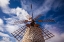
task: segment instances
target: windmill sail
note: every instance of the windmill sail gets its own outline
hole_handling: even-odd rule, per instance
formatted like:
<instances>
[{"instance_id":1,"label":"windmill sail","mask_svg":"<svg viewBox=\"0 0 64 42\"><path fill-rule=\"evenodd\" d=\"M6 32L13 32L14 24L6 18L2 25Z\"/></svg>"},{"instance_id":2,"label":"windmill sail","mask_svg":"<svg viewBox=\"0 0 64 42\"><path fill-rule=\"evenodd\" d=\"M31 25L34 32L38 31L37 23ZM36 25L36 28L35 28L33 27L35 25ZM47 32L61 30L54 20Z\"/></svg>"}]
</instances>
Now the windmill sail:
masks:
<instances>
[{"instance_id":1,"label":"windmill sail","mask_svg":"<svg viewBox=\"0 0 64 42\"><path fill-rule=\"evenodd\" d=\"M54 35L46 29L45 28L43 29L42 30L44 38L44 40L47 40L53 37L54 37Z\"/></svg>"},{"instance_id":2,"label":"windmill sail","mask_svg":"<svg viewBox=\"0 0 64 42\"><path fill-rule=\"evenodd\" d=\"M26 26L24 26L20 28L12 33L11 34L19 41L22 39L25 31Z\"/></svg>"}]
</instances>

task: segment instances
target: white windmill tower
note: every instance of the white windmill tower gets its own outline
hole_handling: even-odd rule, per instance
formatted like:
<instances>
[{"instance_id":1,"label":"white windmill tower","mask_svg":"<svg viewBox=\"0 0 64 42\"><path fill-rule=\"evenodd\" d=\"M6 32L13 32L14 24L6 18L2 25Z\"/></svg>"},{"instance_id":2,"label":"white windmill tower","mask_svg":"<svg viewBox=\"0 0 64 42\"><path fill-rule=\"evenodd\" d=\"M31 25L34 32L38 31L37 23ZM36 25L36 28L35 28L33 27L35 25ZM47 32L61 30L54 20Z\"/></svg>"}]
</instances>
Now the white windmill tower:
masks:
<instances>
[{"instance_id":1,"label":"white windmill tower","mask_svg":"<svg viewBox=\"0 0 64 42\"><path fill-rule=\"evenodd\" d=\"M24 23L30 22L30 24L25 24L27 25L20 28L12 33L11 33L18 41L22 42L45 42L45 40L46 40L54 36L54 35L47 30L45 29L41 29L43 28L39 27L39 24L34 23L37 22L53 22L55 21L50 19L46 20L40 20L36 21L36 19L41 15L39 15L35 18L33 20L33 12L32 14L32 18L28 18L32 20L30 21L26 20L24 21L20 21ZM31 10L32 8L32 3L31 5ZM17 23L19 21L14 22ZM21 40L22 40L23 41L21 41Z\"/></svg>"}]
</instances>

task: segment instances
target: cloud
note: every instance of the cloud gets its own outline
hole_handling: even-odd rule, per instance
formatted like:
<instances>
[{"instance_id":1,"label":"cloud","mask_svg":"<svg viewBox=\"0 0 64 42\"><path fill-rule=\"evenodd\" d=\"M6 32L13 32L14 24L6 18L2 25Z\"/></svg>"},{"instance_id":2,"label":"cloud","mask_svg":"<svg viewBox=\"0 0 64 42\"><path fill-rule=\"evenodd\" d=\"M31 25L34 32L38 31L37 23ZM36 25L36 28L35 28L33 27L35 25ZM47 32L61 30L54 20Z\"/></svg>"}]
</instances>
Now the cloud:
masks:
<instances>
[{"instance_id":1,"label":"cloud","mask_svg":"<svg viewBox=\"0 0 64 42\"><path fill-rule=\"evenodd\" d=\"M3 26L3 21L0 17L0 31L4 31Z\"/></svg>"},{"instance_id":2,"label":"cloud","mask_svg":"<svg viewBox=\"0 0 64 42\"><path fill-rule=\"evenodd\" d=\"M10 10L8 6L9 3L10 5L9 1L11 0L0 0L0 7L3 11L5 13L9 13L8 10Z\"/></svg>"},{"instance_id":3,"label":"cloud","mask_svg":"<svg viewBox=\"0 0 64 42\"><path fill-rule=\"evenodd\" d=\"M10 33L11 33L18 29L19 28L21 28L17 26L19 25L14 24L16 25L13 25L16 20L18 21L16 17L16 19L12 17L13 18L5 18L7 24L5 26L6 30Z\"/></svg>"},{"instance_id":4,"label":"cloud","mask_svg":"<svg viewBox=\"0 0 64 42\"><path fill-rule=\"evenodd\" d=\"M47 42L64 42L64 33L60 34L56 33L55 34L53 33L55 36L52 38L48 40L45 41Z\"/></svg>"},{"instance_id":5,"label":"cloud","mask_svg":"<svg viewBox=\"0 0 64 42\"><path fill-rule=\"evenodd\" d=\"M3 25L3 21L0 17L0 25Z\"/></svg>"},{"instance_id":6,"label":"cloud","mask_svg":"<svg viewBox=\"0 0 64 42\"><path fill-rule=\"evenodd\" d=\"M8 4L9 4L9 0L6 0L5 3L2 2L2 1L0 1L2 5L4 4L4 7L1 7L4 13L11 15L10 14L15 14L16 16L14 16L12 15L12 17L11 18L4 18L6 21L7 24L5 25L6 30L10 33L11 33L19 28L21 28L18 25L13 25L15 21L18 21L18 20L20 21L21 20L22 21L22 20L28 20L29 17L29 14L27 13L27 11L24 10L24 9L18 7L13 9L13 8L12 9L8 7ZM6 2L7 4L5 4ZM8 3L7 2L8 2ZM6 7L5 6L6 6ZM4 7L5 7L5 8Z\"/></svg>"},{"instance_id":7,"label":"cloud","mask_svg":"<svg viewBox=\"0 0 64 42\"><path fill-rule=\"evenodd\" d=\"M11 4L8 2L11 0L7 0L3 1L5 0L0 0L0 6L3 12L10 15L10 14L14 14L18 16L18 14L20 18L21 13L23 17L27 15L28 15L27 11L26 11L23 9L19 7L15 8L11 8L7 5Z\"/></svg>"},{"instance_id":8,"label":"cloud","mask_svg":"<svg viewBox=\"0 0 64 42\"><path fill-rule=\"evenodd\" d=\"M9 8L9 6L7 6L11 3L8 2L11 0L0 0L0 8L2 9L3 13L10 14L15 14L14 9Z\"/></svg>"},{"instance_id":9,"label":"cloud","mask_svg":"<svg viewBox=\"0 0 64 42\"><path fill-rule=\"evenodd\" d=\"M16 8L11 8L7 5L11 4L8 2L11 0L0 0L0 7L4 13L9 14L9 15L12 14L16 14L16 15L22 11L22 10L25 11L23 9L18 7Z\"/></svg>"},{"instance_id":10,"label":"cloud","mask_svg":"<svg viewBox=\"0 0 64 42\"><path fill-rule=\"evenodd\" d=\"M26 13L28 12L23 9L19 7L15 8L11 8L7 5L11 4L8 2L11 0L4 0L6 1L2 0L3 1L0 0L0 4L2 4L0 6L3 12L9 15L13 14L11 15L15 14L16 15L18 19L29 19L26 17L30 14ZM3 4L3 2L4 2L4 3Z\"/></svg>"},{"instance_id":11,"label":"cloud","mask_svg":"<svg viewBox=\"0 0 64 42\"><path fill-rule=\"evenodd\" d=\"M37 14L38 15L42 13L42 14L46 14L51 8L54 1L55 0L45 0L45 1L39 8L34 11L35 16Z\"/></svg>"},{"instance_id":12,"label":"cloud","mask_svg":"<svg viewBox=\"0 0 64 42\"><path fill-rule=\"evenodd\" d=\"M56 35L52 38L45 41L47 42L64 42L64 33L61 33L59 29L57 27L50 25L46 24L45 27L47 29L53 34Z\"/></svg>"},{"instance_id":13,"label":"cloud","mask_svg":"<svg viewBox=\"0 0 64 42\"><path fill-rule=\"evenodd\" d=\"M45 28L52 32L55 32L58 33L56 32L60 33L60 29L53 25L54 26L47 24L45 24L44 28Z\"/></svg>"},{"instance_id":14,"label":"cloud","mask_svg":"<svg viewBox=\"0 0 64 42\"><path fill-rule=\"evenodd\" d=\"M63 8L61 7L64 7L64 0L58 0L54 1L54 4L52 5L52 9L55 11L57 11Z\"/></svg>"},{"instance_id":15,"label":"cloud","mask_svg":"<svg viewBox=\"0 0 64 42\"><path fill-rule=\"evenodd\" d=\"M20 21L24 20L28 20L29 16L29 14L27 13L28 12L23 9L18 7L16 8L11 8L7 5L11 4L8 2L11 0L0 0L0 6L3 12L9 15L13 15L12 16L11 18L3 18L5 19L7 24L5 26L6 30L10 33L19 28L18 25L13 25L15 21L22 20ZM14 13L16 16L13 16ZM0 28L1 30L3 29L1 28Z\"/></svg>"},{"instance_id":16,"label":"cloud","mask_svg":"<svg viewBox=\"0 0 64 42\"><path fill-rule=\"evenodd\" d=\"M32 12L33 10L34 16L35 18L36 16L41 14L44 15L45 14L46 15L49 10L50 12L51 8L53 11L58 11L58 8L61 9L61 6L64 5L63 0L43 0L45 1L41 0L43 1L42 4L40 0L38 3L34 3L32 0L28 1L30 0L21 0L21 2L22 8L26 10L31 14L31 10ZM30 5L32 2L33 8L32 10L30 9ZM36 0L34 1L37 2ZM41 3L41 4L40 5L40 3ZM38 6L38 4L39 4L39 5ZM29 8L29 9L28 10L28 8Z\"/></svg>"},{"instance_id":17,"label":"cloud","mask_svg":"<svg viewBox=\"0 0 64 42\"><path fill-rule=\"evenodd\" d=\"M11 38L5 37L3 37L3 38L0 42L13 42L9 39Z\"/></svg>"},{"instance_id":18,"label":"cloud","mask_svg":"<svg viewBox=\"0 0 64 42\"><path fill-rule=\"evenodd\" d=\"M0 31L5 31L2 29L4 28L0 26Z\"/></svg>"},{"instance_id":19,"label":"cloud","mask_svg":"<svg viewBox=\"0 0 64 42\"><path fill-rule=\"evenodd\" d=\"M35 17L41 14L46 14L52 8L52 6L55 0L44 0L44 2L40 5L40 2L38 3L39 5L37 5L37 3L35 3L31 0L31 1L28 0L26 1L26 0L21 0L21 4L23 9L23 8L26 10L31 14L31 11L33 11L34 14L34 17ZM33 9L32 10L30 9L30 5L32 3L33 6ZM31 2L32 1L32 2ZM37 1L36 1L37 2ZM40 6L39 5L40 5ZM29 9L28 9L29 8ZM37 14L37 15L36 15Z\"/></svg>"},{"instance_id":20,"label":"cloud","mask_svg":"<svg viewBox=\"0 0 64 42\"><path fill-rule=\"evenodd\" d=\"M32 17L27 13L28 12L23 9L18 7L17 8L13 10L16 10L13 12L15 12L17 16L13 16L10 18L3 18L5 19L7 24L5 26L7 31L11 33L19 28L22 28L20 27L24 25L24 23L16 25L17 24L13 25L15 23L13 22L19 21L30 20L27 18Z\"/></svg>"},{"instance_id":21,"label":"cloud","mask_svg":"<svg viewBox=\"0 0 64 42\"><path fill-rule=\"evenodd\" d=\"M10 0L0 0L0 7L2 8L6 8L8 5Z\"/></svg>"},{"instance_id":22,"label":"cloud","mask_svg":"<svg viewBox=\"0 0 64 42\"><path fill-rule=\"evenodd\" d=\"M11 37L9 35L4 33L0 32L0 36L1 36L4 37L2 36L7 37Z\"/></svg>"},{"instance_id":23,"label":"cloud","mask_svg":"<svg viewBox=\"0 0 64 42\"><path fill-rule=\"evenodd\" d=\"M6 30L10 33L11 33L18 29L18 26L14 26L9 24L9 26L7 23L6 28Z\"/></svg>"},{"instance_id":24,"label":"cloud","mask_svg":"<svg viewBox=\"0 0 64 42\"><path fill-rule=\"evenodd\" d=\"M27 13L28 12L23 9L18 7L16 9L16 14L20 20L21 19L28 19L27 16L29 17L29 14ZM22 17L23 17L24 18L22 18Z\"/></svg>"}]
</instances>

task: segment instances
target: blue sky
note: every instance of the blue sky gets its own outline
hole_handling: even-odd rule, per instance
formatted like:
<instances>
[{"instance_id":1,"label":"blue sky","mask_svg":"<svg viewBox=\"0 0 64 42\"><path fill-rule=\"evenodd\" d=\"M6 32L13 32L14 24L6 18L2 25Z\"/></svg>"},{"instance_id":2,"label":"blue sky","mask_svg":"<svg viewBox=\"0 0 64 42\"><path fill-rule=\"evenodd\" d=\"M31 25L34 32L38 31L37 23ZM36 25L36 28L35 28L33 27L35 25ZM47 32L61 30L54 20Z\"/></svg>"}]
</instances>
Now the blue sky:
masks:
<instances>
[{"instance_id":1,"label":"blue sky","mask_svg":"<svg viewBox=\"0 0 64 42\"><path fill-rule=\"evenodd\" d=\"M25 24L21 24L13 25L14 22L18 20L26 20L26 18L28 21L28 18L25 17L28 15L32 16L31 15L31 11L32 11L33 11L34 17L34 18L41 14L43 14L36 20L40 20L41 18L41 20L48 19L53 19L56 21L54 22L49 23L51 22L46 23L48 22L44 23L46 22L42 23L44 22L38 24L42 25L40 26L45 26L43 27L47 29L55 35L56 36L51 39L45 41L48 42L64 42L63 38L64 40L64 0L0 0L0 42L17 42L13 36L12 37L11 33L19 28ZM30 7L31 3L33 5L33 9L31 10Z\"/></svg>"}]
</instances>

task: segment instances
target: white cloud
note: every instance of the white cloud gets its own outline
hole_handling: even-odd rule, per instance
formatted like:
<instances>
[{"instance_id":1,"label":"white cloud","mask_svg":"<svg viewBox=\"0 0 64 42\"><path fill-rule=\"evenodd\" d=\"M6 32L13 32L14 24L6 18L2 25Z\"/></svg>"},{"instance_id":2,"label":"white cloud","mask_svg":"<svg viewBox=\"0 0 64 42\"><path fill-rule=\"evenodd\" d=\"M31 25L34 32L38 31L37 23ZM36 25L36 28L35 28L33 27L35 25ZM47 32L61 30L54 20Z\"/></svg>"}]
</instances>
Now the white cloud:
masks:
<instances>
[{"instance_id":1,"label":"white cloud","mask_svg":"<svg viewBox=\"0 0 64 42\"><path fill-rule=\"evenodd\" d=\"M3 37L3 38L0 42L13 42L9 39L11 38L5 37Z\"/></svg>"},{"instance_id":2,"label":"white cloud","mask_svg":"<svg viewBox=\"0 0 64 42\"><path fill-rule=\"evenodd\" d=\"M13 25L15 26L8 24L6 26L6 30L10 33L11 33L18 29L18 26Z\"/></svg>"},{"instance_id":3,"label":"white cloud","mask_svg":"<svg viewBox=\"0 0 64 42\"><path fill-rule=\"evenodd\" d=\"M16 17L6 18L5 19L7 23L5 26L7 31L11 33L12 32L16 30L17 28L18 30L18 26L16 25L17 26L13 25L16 20L26 20L24 19L28 20L29 16L27 12L28 11L26 11L23 9L18 7L16 8L11 8L7 5L11 4L8 2L11 0L0 0L0 6L3 12L10 15L11 14L13 14L18 15ZM27 16L28 16L28 17L27 18ZM1 29L2 31L2 28Z\"/></svg>"},{"instance_id":4,"label":"white cloud","mask_svg":"<svg viewBox=\"0 0 64 42\"><path fill-rule=\"evenodd\" d=\"M0 6L3 12L10 15L11 14L16 14L18 17L19 18L23 19L24 17L25 20L27 15L28 15L27 11L26 11L23 9L18 7L16 8L11 8L7 5L11 4L8 2L11 0L0 0ZM22 17L23 17L23 18L22 18Z\"/></svg>"},{"instance_id":5,"label":"white cloud","mask_svg":"<svg viewBox=\"0 0 64 42\"><path fill-rule=\"evenodd\" d=\"M9 3L10 0L0 0L0 7L3 8L7 7Z\"/></svg>"},{"instance_id":6,"label":"white cloud","mask_svg":"<svg viewBox=\"0 0 64 42\"><path fill-rule=\"evenodd\" d=\"M20 21L26 20L30 20L28 18L30 17L27 12L27 11L24 10L24 9L17 7L18 8L14 9L15 11L13 12L15 12L17 16L14 16L10 18L3 18L5 19L7 23L6 26L5 26L7 31L11 33L19 28L22 28L20 26L24 25L25 24L18 25L20 24L16 25L12 25L14 24L14 22L18 21L22 20Z\"/></svg>"},{"instance_id":7,"label":"white cloud","mask_svg":"<svg viewBox=\"0 0 64 42\"><path fill-rule=\"evenodd\" d=\"M27 11L24 10L24 9L18 7L17 8L12 9L8 7L8 4L9 4L9 0L6 0L5 3L3 3L3 1L0 1L2 5L0 6L2 9L4 13L7 13L7 14L16 14L17 16L16 17L11 17L11 18L4 18L6 20L7 24L5 25L6 29L9 33L11 33L19 28L18 25L13 25L15 21L20 20L22 21L23 20L27 19L28 20L29 16L27 12ZM3 5L4 7L1 7ZM28 18L26 18L28 16ZM1 29L1 30L3 30ZM4 5L3 4L4 4ZM5 7L5 8L4 7Z\"/></svg>"},{"instance_id":8,"label":"white cloud","mask_svg":"<svg viewBox=\"0 0 64 42\"><path fill-rule=\"evenodd\" d=\"M52 38L48 40L45 41L47 42L64 42L64 33L60 34L56 33L55 34L53 33L55 36Z\"/></svg>"},{"instance_id":9,"label":"white cloud","mask_svg":"<svg viewBox=\"0 0 64 42\"><path fill-rule=\"evenodd\" d=\"M1 25L0 27L0 31L4 31L3 27Z\"/></svg>"},{"instance_id":10,"label":"white cloud","mask_svg":"<svg viewBox=\"0 0 64 42\"><path fill-rule=\"evenodd\" d=\"M47 42L64 42L64 33L60 33L60 30L58 28L51 25L46 24L45 27L47 29L53 34L56 35L52 38L45 41Z\"/></svg>"},{"instance_id":11,"label":"white cloud","mask_svg":"<svg viewBox=\"0 0 64 42\"><path fill-rule=\"evenodd\" d=\"M47 29L52 32L57 32L55 33L60 32L59 28L56 27L51 25L46 24L44 27Z\"/></svg>"},{"instance_id":12,"label":"white cloud","mask_svg":"<svg viewBox=\"0 0 64 42\"><path fill-rule=\"evenodd\" d=\"M0 17L0 25L3 25L3 21Z\"/></svg>"},{"instance_id":13,"label":"white cloud","mask_svg":"<svg viewBox=\"0 0 64 42\"><path fill-rule=\"evenodd\" d=\"M11 0L5 0L6 1L3 0L2 1L0 0L1 5L0 6L4 13L9 14L9 15L12 14L14 14L18 16L16 18L20 20L24 20L30 18L29 17L29 14L27 13L28 12L23 9L18 7L16 8L11 8L7 5L11 4L8 2ZM11 19L16 19L14 17ZM4 1L4 3L2 2ZM27 17L28 15L28 18Z\"/></svg>"},{"instance_id":14,"label":"white cloud","mask_svg":"<svg viewBox=\"0 0 64 42\"><path fill-rule=\"evenodd\" d=\"M11 37L7 34L3 33L1 33L5 31L4 30L3 26L4 28L4 23L2 19L0 17L0 31L3 31L1 32L0 32L0 36L3 37ZM1 42L6 42L4 41L0 41Z\"/></svg>"},{"instance_id":15,"label":"white cloud","mask_svg":"<svg viewBox=\"0 0 64 42\"><path fill-rule=\"evenodd\" d=\"M35 16L37 14L38 15L42 13L42 14L46 14L51 8L52 4L53 4L54 0L45 0L46 1L42 4L43 5L34 11Z\"/></svg>"},{"instance_id":16,"label":"white cloud","mask_svg":"<svg viewBox=\"0 0 64 42\"><path fill-rule=\"evenodd\" d=\"M27 16L30 17L28 15L30 14L26 13L28 12L23 9L18 7L16 9L16 15L17 15L19 19L28 19Z\"/></svg>"},{"instance_id":17,"label":"white cloud","mask_svg":"<svg viewBox=\"0 0 64 42\"><path fill-rule=\"evenodd\" d=\"M11 13L15 14L14 9L9 8L9 6L7 6L11 3L8 2L11 0L0 0L0 8L2 9L3 13L9 14L13 14Z\"/></svg>"},{"instance_id":18,"label":"white cloud","mask_svg":"<svg viewBox=\"0 0 64 42\"><path fill-rule=\"evenodd\" d=\"M0 32L0 36L4 37L2 36L7 37L11 37L7 34L3 34L5 33Z\"/></svg>"},{"instance_id":19,"label":"white cloud","mask_svg":"<svg viewBox=\"0 0 64 42\"><path fill-rule=\"evenodd\" d=\"M10 9L9 10L8 4L10 4L9 1L11 0L0 0L0 7L4 13L9 13Z\"/></svg>"},{"instance_id":20,"label":"white cloud","mask_svg":"<svg viewBox=\"0 0 64 42\"><path fill-rule=\"evenodd\" d=\"M30 12L33 11L34 15L35 18L37 15L39 15L39 14L46 14L51 8L53 3L55 0L44 0L44 1L41 6L38 6L37 4L32 3L33 6L33 9L32 10L30 8L31 1L28 0L26 1L26 0L21 1L21 4L23 9L24 8L26 10ZM26 4L26 3L28 3ZM39 3L38 3L39 4ZM38 8L37 7L38 7ZM29 8L29 9L28 9ZM36 9L37 8L37 9Z\"/></svg>"},{"instance_id":21,"label":"white cloud","mask_svg":"<svg viewBox=\"0 0 64 42\"><path fill-rule=\"evenodd\" d=\"M3 21L0 17L0 31L4 31L3 26Z\"/></svg>"}]
</instances>

